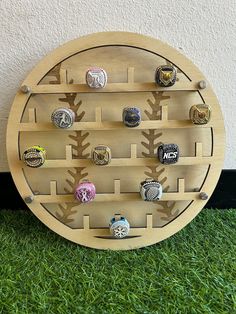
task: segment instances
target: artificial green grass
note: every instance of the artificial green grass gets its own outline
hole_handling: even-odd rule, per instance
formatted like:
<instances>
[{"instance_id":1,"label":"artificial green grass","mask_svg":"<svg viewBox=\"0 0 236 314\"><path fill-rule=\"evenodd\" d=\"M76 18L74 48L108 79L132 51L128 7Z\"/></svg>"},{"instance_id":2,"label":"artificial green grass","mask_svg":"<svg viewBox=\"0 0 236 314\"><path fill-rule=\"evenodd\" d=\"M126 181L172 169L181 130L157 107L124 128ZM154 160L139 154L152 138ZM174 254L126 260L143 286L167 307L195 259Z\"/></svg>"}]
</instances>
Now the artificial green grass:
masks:
<instances>
[{"instance_id":1,"label":"artificial green grass","mask_svg":"<svg viewBox=\"0 0 236 314\"><path fill-rule=\"evenodd\" d=\"M236 245L235 228L236 210L205 210L190 224L177 234L159 244L133 251L99 251L79 246L68 241L57 235L48 229L29 212L0 210L0 313L28 313L32 314L41 313L45 314L70 313L143 313L188 313L227 313L231 314L236 313L236 272L235 251Z\"/></svg>"}]
</instances>

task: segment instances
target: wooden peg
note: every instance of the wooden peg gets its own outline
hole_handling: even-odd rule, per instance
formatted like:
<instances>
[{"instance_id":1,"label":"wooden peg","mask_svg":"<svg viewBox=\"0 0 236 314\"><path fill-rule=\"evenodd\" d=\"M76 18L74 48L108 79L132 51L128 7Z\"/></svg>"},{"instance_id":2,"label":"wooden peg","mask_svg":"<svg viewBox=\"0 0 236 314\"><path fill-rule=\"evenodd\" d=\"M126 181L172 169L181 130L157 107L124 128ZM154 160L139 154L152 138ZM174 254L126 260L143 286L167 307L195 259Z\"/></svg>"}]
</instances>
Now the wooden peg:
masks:
<instances>
[{"instance_id":1,"label":"wooden peg","mask_svg":"<svg viewBox=\"0 0 236 314\"><path fill-rule=\"evenodd\" d=\"M101 107L96 107L95 112L95 121L97 122L101 122L102 120L102 111Z\"/></svg>"},{"instance_id":2,"label":"wooden peg","mask_svg":"<svg viewBox=\"0 0 236 314\"><path fill-rule=\"evenodd\" d=\"M120 220L121 216L120 214L115 214L114 217L115 217L115 221L116 221Z\"/></svg>"},{"instance_id":3,"label":"wooden peg","mask_svg":"<svg viewBox=\"0 0 236 314\"><path fill-rule=\"evenodd\" d=\"M132 83L130 84L134 83L134 67L128 67L127 73L128 79L128 83Z\"/></svg>"},{"instance_id":4,"label":"wooden peg","mask_svg":"<svg viewBox=\"0 0 236 314\"><path fill-rule=\"evenodd\" d=\"M60 84L68 84L67 71L66 69L60 69Z\"/></svg>"},{"instance_id":5,"label":"wooden peg","mask_svg":"<svg viewBox=\"0 0 236 314\"><path fill-rule=\"evenodd\" d=\"M196 142L195 145L195 156L198 157L202 157L203 148L202 143L200 143Z\"/></svg>"},{"instance_id":6,"label":"wooden peg","mask_svg":"<svg viewBox=\"0 0 236 314\"><path fill-rule=\"evenodd\" d=\"M50 194L54 196L58 195L57 194L57 181L50 181Z\"/></svg>"},{"instance_id":7,"label":"wooden peg","mask_svg":"<svg viewBox=\"0 0 236 314\"><path fill-rule=\"evenodd\" d=\"M121 180L118 179L114 180L114 194L120 194L120 181Z\"/></svg>"},{"instance_id":8,"label":"wooden peg","mask_svg":"<svg viewBox=\"0 0 236 314\"><path fill-rule=\"evenodd\" d=\"M166 104L164 105L162 105L161 108L161 120L165 121L168 120L168 105Z\"/></svg>"},{"instance_id":9,"label":"wooden peg","mask_svg":"<svg viewBox=\"0 0 236 314\"><path fill-rule=\"evenodd\" d=\"M184 193L185 191L185 179L183 178L178 178L177 189L179 194L180 193Z\"/></svg>"},{"instance_id":10,"label":"wooden peg","mask_svg":"<svg viewBox=\"0 0 236 314\"><path fill-rule=\"evenodd\" d=\"M29 108L28 111L28 119L29 123L36 123L36 108Z\"/></svg>"},{"instance_id":11,"label":"wooden peg","mask_svg":"<svg viewBox=\"0 0 236 314\"><path fill-rule=\"evenodd\" d=\"M131 144L131 159L133 159L137 158L137 144Z\"/></svg>"},{"instance_id":12,"label":"wooden peg","mask_svg":"<svg viewBox=\"0 0 236 314\"><path fill-rule=\"evenodd\" d=\"M90 229L90 219L89 215L84 215L83 218L83 228L87 230Z\"/></svg>"},{"instance_id":13,"label":"wooden peg","mask_svg":"<svg viewBox=\"0 0 236 314\"><path fill-rule=\"evenodd\" d=\"M149 229L153 228L153 218L152 214L147 214L146 217L147 229Z\"/></svg>"},{"instance_id":14,"label":"wooden peg","mask_svg":"<svg viewBox=\"0 0 236 314\"><path fill-rule=\"evenodd\" d=\"M70 145L66 145L66 160L71 161L72 159L72 146Z\"/></svg>"}]
</instances>

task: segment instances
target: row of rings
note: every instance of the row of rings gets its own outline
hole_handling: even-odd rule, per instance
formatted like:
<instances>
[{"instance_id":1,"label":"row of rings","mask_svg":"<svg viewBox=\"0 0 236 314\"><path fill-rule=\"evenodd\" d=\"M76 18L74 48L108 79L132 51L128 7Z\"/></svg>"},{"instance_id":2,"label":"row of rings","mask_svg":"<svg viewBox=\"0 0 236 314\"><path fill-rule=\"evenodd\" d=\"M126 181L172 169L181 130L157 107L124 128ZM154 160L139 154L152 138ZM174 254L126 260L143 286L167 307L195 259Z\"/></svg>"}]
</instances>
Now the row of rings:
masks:
<instances>
[{"instance_id":1,"label":"row of rings","mask_svg":"<svg viewBox=\"0 0 236 314\"><path fill-rule=\"evenodd\" d=\"M143 200L146 201L159 201L162 195L162 186L160 182L156 180L147 178L148 179L146 179L140 183L140 194ZM79 183L75 189L75 197L79 202L84 203L88 203L95 199L96 193L96 189L94 183L91 182L87 180L84 180L80 183Z\"/></svg>"},{"instance_id":2,"label":"row of rings","mask_svg":"<svg viewBox=\"0 0 236 314\"><path fill-rule=\"evenodd\" d=\"M43 165L46 159L46 151L42 146L36 145L31 147L24 151L22 158L23 162L28 166L33 168L37 168ZM177 162L179 158L179 148L177 144L161 144L157 150L157 156L159 160L162 164L172 164ZM91 157L93 161L96 165L102 166L107 165L111 162L111 150L108 146L102 145L98 145L92 149L91 153Z\"/></svg>"},{"instance_id":3,"label":"row of rings","mask_svg":"<svg viewBox=\"0 0 236 314\"><path fill-rule=\"evenodd\" d=\"M68 108L58 108L53 111L51 116L51 120L54 125L59 128L66 129L72 126L76 119L74 111ZM199 104L197 105L193 105L190 109L189 113L189 117L192 123L200 125L208 123L210 119L211 115L211 109L209 105L205 104ZM122 118L124 125L128 127L137 127L141 122L141 110L136 107L127 107L123 109Z\"/></svg>"},{"instance_id":4,"label":"row of rings","mask_svg":"<svg viewBox=\"0 0 236 314\"><path fill-rule=\"evenodd\" d=\"M162 65L156 68L154 80L160 86L164 87L168 87L174 85L176 81L177 73L177 72L174 66L170 65ZM103 88L106 86L107 82L107 74L105 70L99 67L92 67L87 70L86 75L86 81L87 85L91 88Z\"/></svg>"}]
</instances>

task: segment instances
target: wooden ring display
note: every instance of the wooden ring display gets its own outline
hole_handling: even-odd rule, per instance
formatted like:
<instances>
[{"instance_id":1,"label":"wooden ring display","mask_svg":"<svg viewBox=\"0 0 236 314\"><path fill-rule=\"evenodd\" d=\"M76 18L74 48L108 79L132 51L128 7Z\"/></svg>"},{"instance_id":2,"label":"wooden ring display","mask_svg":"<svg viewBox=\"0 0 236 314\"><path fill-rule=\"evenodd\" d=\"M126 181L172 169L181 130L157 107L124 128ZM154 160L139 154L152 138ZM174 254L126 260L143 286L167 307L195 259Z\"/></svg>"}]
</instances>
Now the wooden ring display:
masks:
<instances>
[{"instance_id":1,"label":"wooden ring display","mask_svg":"<svg viewBox=\"0 0 236 314\"><path fill-rule=\"evenodd\" d=\"M134 33L120 32L106 32L93 34L71 41L58 48L42 60L25 79L14 100L10 113L7 129L7 153L10 170L19 193L26 202L31 211L46 225L61 236L79 244L98 249L127 250L147 246L163 240L179 231L199 213L214 190L220 174L224 157L225 136L223 118L217 99L203 75L191 61L174 49L158 40ZM143 202L139 192L140 183L147 178L157 179L163 185L163 194L161 200L153 202ZM40 145L46 149L47 155L45 163L38 169L29 168L21 161L24 150L33 145ZM172 87L159 87L154 80L156 67L167 64L176 66L177 72L177 81ZM180 150L180 157L177 163L169 165L161 164L157 158L157 147L163 143L176 143ZM75 188L82 179L87 179L95 184L97 192L95 199L91 203L81 204L74 197ZM75 114L75 121L70 129L58 129L50 120L53 111L60 107L70 108ZM87 69L94 66L100 67L106 71L108 80L105 88L93 89L86 85L85 76ZM194 125L189 117L190 107L197 104L208 104L211 108L211 119L206 125ZM124 216L130 224L130 231L127 237L115 240L108 229L111 218ZM98 145L107 145L111 150L112 160L105 166L97 166L91 159L91 150ZM125 107L136 107L141 110L142 122L136 127L132 128L126 127L122 121L122 112Z\"/></svg>"}]
</instances>

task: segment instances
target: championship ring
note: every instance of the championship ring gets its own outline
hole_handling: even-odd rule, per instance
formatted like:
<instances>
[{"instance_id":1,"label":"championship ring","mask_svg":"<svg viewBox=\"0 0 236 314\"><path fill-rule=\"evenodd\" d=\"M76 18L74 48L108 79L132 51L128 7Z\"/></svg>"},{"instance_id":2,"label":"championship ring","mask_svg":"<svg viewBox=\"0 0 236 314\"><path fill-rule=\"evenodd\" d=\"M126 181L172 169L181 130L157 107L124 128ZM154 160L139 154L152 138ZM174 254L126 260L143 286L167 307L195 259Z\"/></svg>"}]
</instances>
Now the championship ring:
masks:
<instances>
[{"instance_id":1,"label":"championship ring","mask_svg":"<svg viewBox=\"0 0 236 314\"><path fill-rule=\"evenodd\" d=\"M100 145L92 149L91 155L93 160L96 165L108 165L111 160L111 151L109 147L102 145Z\"/></svg>"},{"instance_id":2,"label":"championship ring","mask_svg":"<svg viewBox=\"0 0 236 314\"><path fill-rule=\"evenodd\" d=\"M143 200L146 201L156 201L160 199L162 195L162 185L157 181L153 179L146 179L146 180L140 183L140 194Z\"/></svg>"},{"instance_id":3,"label":"championship ring","mask_svg":"<svg viewBox=\"0 0 236 314\"><path fill-rule=\"evenodd\" d=\"M107 80L107 74L105 70L101 68L97 67L93 67L89 69L88 69L86 73L86 81L87 85L91 88L103 88L106 86Z\"/></svg>"},{"instance_id":4,"label":"championship ring","mask_svg":"<svg viewBox=\"0 0 236 314\"><path fill-rule=\"evenodd\" d=\"M78 185L75 190L75 198L82 203L87 203L91 201L95 198L96 192L96 190L95 185L87 180L85 180L78 184Z\"/></svg>"},{"instance_id":5,"label":"championship ring","mask_svg":"<svg viewBox=\"0 0 236 314\"><path fill-rule=\"evenodd\" d=\"M209 106L205 104L200 104L198 105L194 105L190 108L189 115L191 121L195 124L201 125L202 124L206 124L209 122L211 115L211 110L210 106Z\"/></svg>"},{"instance_id":6,"label":"championship ring","mask_svg":"<svg viewBox=\"0 0 236 314\"><path fill-rule=\"evenodd\" d=\"M174 144L163 144L158 147L158 153L157 151L158 157L159 159L162 164L172 164L177 162L179 157L179 150L178 145Z\"/></svg>"},{"instance_id":7,"label":"championship ring","mask_svg":"<svg viewBox=\"0 0 236 314\"><path fill-rule=\"evenodd\" d=\"M43 165L45 161L46 157L46 151L43 147L36 145L29 148L23 153L22 158L22 159L26 165L33 168L37 168Z\"/></svg>"},{"instance_id":8,"label":"championship ring","mask_svg":"<svg viewBox=\"0 0 236 314\"><path fill-rule=\"evenodd\" d=\"M124 218L126 217L122 217L118 220L117 220L114 218L111 219L109 227L110 229L111 234L116 238L120 238L119 239L126 237L128 235L130 228L129 222Z\"/></svg>"},{"instance_id":9,"label":"championship ring","mask_svg":"<svg viewBox=\"0 0 236 314\"><path fill-rule=\"evenodd\" d=\"M168 87L174 85L176 81L176 68L170 65L161 65L156 69L155 76L155 80L157 84L164 87Z\"/></svg>"},{"instance_id":10,"label":"championship ring","mask_svg":"<svg viewBox=\"0 0 236 314\"><path fill-rule=\"evenodd\" d=\"M51 116L51 120L56 127L65 129L66 128L70 128L74 122L75 120L75 114L71 109L67 108L58 108L53 112Z\"/></svg>"},{"instance_id":11,"label":"championship ring","mask_svg":"<svg viewBox=\"0 0 236 314\"><path fill-rule=\"evenodd\" d=\"M139 108L132 107L128 107L123 109L123 123L128 127L135 127L139 125L141 121L141 113Z\"/></svg>"}]
</instances>

